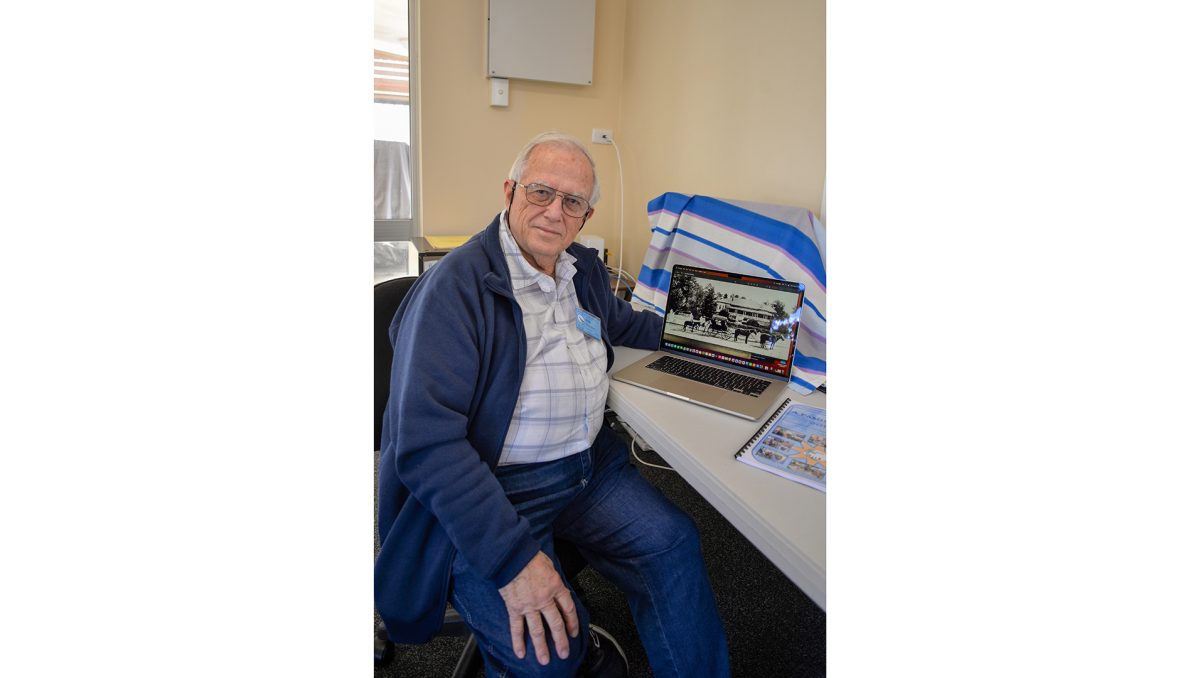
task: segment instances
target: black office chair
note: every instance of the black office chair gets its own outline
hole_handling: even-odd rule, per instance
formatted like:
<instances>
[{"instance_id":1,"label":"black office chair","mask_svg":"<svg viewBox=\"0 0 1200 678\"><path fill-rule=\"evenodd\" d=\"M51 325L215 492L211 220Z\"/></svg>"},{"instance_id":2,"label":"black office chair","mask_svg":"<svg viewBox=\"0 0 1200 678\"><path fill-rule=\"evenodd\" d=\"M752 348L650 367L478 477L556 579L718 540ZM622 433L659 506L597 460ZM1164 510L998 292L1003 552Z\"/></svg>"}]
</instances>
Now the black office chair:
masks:
<instances>
[{"instance_id":1,"label":"black office chair","mask_svg":"<svg viewBox=\"0 0 1200 678\"><path fill-rule=\"evenodd\" d=\"M375 320L374 333L375 429L374 437L375 459L375 486L378 487L378 471L383 414L388 400L393 356L388 330L401 301L418 278L411 276L379 282L374 289ZM467 636L467 642L452 674L453 678L462 678L476 674L482 666L482 657L477 648L476 640L457 610L448 604L440 636ZM586 565L586 561L575 546L567 542L555 540L555 551L569 580L573 582ZM394 657L394 644L388 638L384 624L380 621L375 628L375 667L387 666ZM376 554L379 550L378 527L376 522ZM378 513L378 497L376 497L376 521ZM582 594L576 585L575 589L582 599Z\"/></svg>"}]
</instances>

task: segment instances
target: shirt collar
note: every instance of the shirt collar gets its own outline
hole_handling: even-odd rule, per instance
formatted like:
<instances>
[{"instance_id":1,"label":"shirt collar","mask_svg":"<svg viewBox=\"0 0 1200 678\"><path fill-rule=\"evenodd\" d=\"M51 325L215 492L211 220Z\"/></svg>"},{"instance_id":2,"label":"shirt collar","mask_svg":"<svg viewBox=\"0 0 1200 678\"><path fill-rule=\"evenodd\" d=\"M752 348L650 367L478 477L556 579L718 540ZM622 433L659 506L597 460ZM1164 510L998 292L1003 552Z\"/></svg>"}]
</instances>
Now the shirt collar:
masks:
<instances>
[{"instance_id":1,"label":"shirt collar","mask_svg":"<svg viewBox=\"0 0 1200 678\"><path fill-rule=\"evenodd\" d=\"M546 274L536 268L525 259L508 226L507 208L501 213L500 224L500 241L512 282L514 291L532 285L540 285L539 281L545 279L551 290L556 287L555 283L561 284L572 279L577 271L574 264L578 259L564 250L559 256L555 264L556 279L552 279Z\"/></svg>"}]
</instances>

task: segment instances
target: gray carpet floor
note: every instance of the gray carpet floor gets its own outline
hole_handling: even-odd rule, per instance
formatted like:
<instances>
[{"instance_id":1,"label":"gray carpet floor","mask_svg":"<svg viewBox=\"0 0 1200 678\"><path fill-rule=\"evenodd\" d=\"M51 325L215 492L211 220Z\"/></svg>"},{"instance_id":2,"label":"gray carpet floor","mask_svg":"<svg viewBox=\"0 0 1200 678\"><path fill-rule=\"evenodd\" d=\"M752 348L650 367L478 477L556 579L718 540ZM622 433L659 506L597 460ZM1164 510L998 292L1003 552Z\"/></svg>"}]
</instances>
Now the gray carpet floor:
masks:
<instances>
[{"instance_id":1,"label":"gray carpet floor","mask_svg":"<svg viewBox=\"0 0 1200 678\"><path fill-rule=\"evenodd\" d=\"M825 673L825 613L802 592L675 472L646 467L634 460L641 473L697 523L702 539L702 547L718 606L728 638L733 676L746 678L823 677ZM589 568L580 575L577 582L594 623L606 628L620 642L630 662L630 675L637 678L652 676L643 647L640 642L625 598L613 585ZM450 675L466 642L464 638L446 637L418 646L397 645L395 658L387 667L375 669L375 678L431 678ZM667 465L653 452L638 451L646 462Z\"/></svg>"}]
</instances>

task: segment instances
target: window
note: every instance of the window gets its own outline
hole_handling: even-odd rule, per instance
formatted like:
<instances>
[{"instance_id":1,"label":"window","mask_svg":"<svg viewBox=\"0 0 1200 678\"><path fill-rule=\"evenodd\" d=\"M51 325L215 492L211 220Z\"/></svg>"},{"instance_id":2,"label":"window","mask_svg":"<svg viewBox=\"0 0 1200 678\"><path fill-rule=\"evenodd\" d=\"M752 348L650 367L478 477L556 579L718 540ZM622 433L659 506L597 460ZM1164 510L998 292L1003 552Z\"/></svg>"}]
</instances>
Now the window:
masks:
<instances>
[{"instance_id":1,"label":"window","mask_svg":"<svg viewBox=\"0 0 1200 678\"><path fill-rule=\"evenodd\" d=\"M408 17L408 0L375 0L374 83L375 130L374 137L374 240L394 242L411 241L415 234L418 211L415 203L411 119L411 82Z\"/></svg>"}]
</instances>

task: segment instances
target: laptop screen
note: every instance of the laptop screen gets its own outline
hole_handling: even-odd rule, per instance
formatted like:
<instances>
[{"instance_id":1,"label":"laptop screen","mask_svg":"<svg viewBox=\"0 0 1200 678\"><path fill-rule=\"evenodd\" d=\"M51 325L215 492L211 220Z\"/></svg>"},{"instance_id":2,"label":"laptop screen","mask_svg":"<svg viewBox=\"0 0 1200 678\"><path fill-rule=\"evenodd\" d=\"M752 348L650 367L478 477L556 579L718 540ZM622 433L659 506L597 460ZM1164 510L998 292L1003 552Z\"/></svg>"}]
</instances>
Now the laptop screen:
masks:
<instances>
[{"instance_id":1,"label":"laptop screen","mask_svg":"<svg viewBox=\"0 0 1200 678\"><path fill-rule=\"evenodd\" d=\"M789 377L804 288L801 283L675 264L672 270L660 349L745 368L776 377Z\"/></svg>"}]
</instances>

